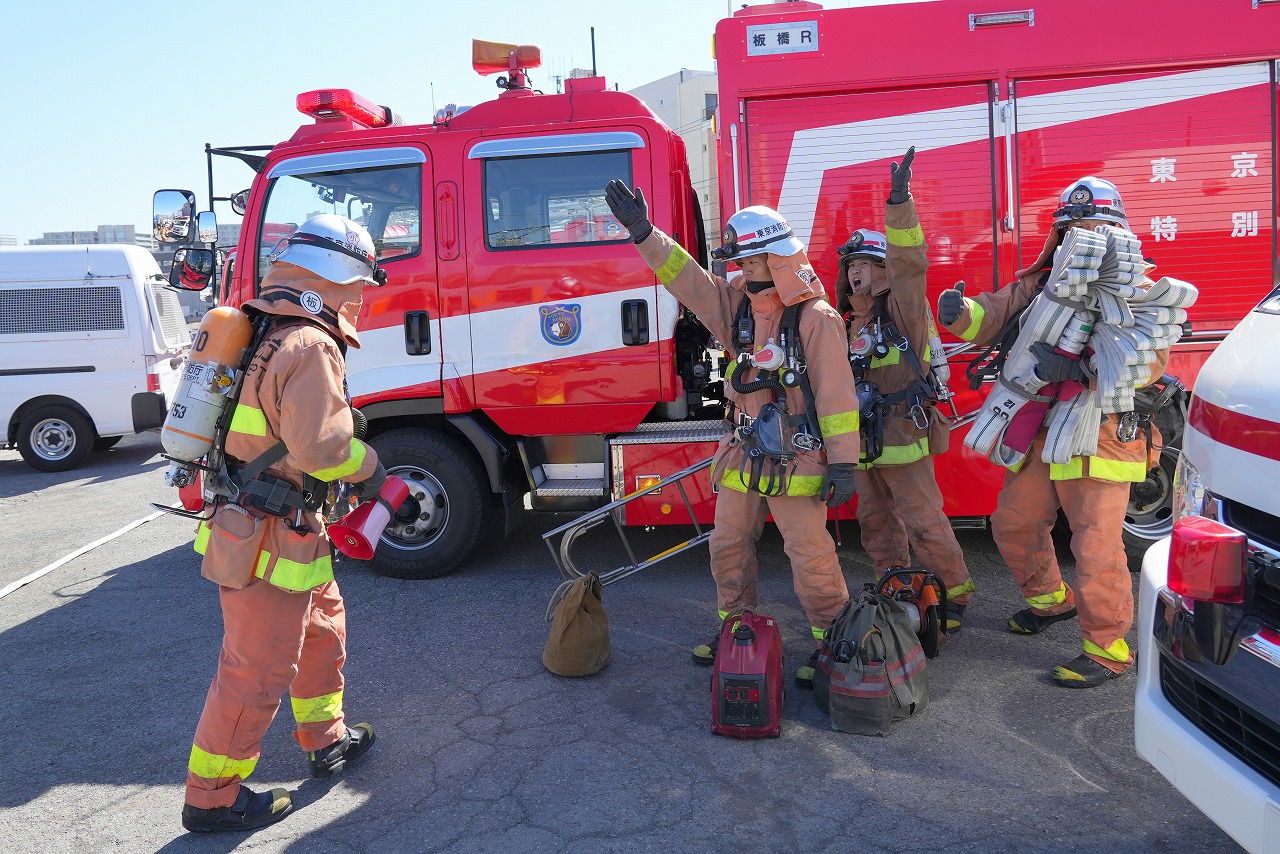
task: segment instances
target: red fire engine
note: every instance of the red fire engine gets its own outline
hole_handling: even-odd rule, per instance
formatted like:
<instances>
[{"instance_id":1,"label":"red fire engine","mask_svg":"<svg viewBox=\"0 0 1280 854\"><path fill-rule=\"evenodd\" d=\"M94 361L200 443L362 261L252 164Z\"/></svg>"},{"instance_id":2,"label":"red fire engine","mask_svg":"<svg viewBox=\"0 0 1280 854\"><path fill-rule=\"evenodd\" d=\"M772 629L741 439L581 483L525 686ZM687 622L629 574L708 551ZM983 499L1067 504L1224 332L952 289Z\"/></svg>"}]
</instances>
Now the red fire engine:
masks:
<instances>
[{"instance_id":1,"label":"red fire engine","mask_svg":"<svg viewBox=\"0 0 1280 854\"><path fill-rule=\"evenodd\" d=\"M303 94L297 107L315 120L275 147L207 150L246 161L257 174L246 196L237 263L226 279L231 304L251 298L278 237L316 212L335 212L361 222L374 234L390 283L365 291L360 350L348 353L349 392L370 423L368 437L391 472L410 483L412 501L387 530L374 557L378 571L401 577L435 577L458 567L501 512L509 525L522 509L581 512L599 508L707 459L723 431L717 369L706 330L658 285L603 202L604 185L615 176L644 189L653 222L706 264L706 246L682 140L635 97L607 89L603 78L568 80L565 94L537 94L525 74L539 60L534 48L477 44L474 65L482 73L502 73L498 98L464 111L442 110L431 125L402 125L392 112L343 89ZM1158 19L1139 0L1080 0L1061 12L970 15L964 0L928 3L828 11L808 2L746 8L717 27L723 216L753 202L775 206L791 220L828 287L835 282L835 249L855 227L881 223L890 160L914 143L919 153L913 185L931 250L931 295L962 277L973 288L994 288L1040 249L1057 192L1075 177L1092 172L1121 185L1135 230L1160 229L1143 247L1168 272L1202 287L1193 334L1169 367L1189 383L1202 359L1273 280L1274 71L1280 9L1215 9L1212 23L1181 0L1161 5ZM992 512L1001 472L963 447L963 432L984 396L963 382L968 356L952 341L957 437L937 468L954 522L981 521ZM618 506L613 515L623 525L709 523L714 499L704 473ZM1152 538L1165 521L1172 459L1136 490L1132 534ZM1098 38L1099 20L1117 36Z\"/></svg>"},{"instance_id":2,"label":"red fire engine","mask_svg":"<svg viewBox=\"0 0 1280 854\"><path fill-rule=\"evenodd\" d=\"M1190 388L1205 357L1276 281L1275 59L1280 53L1280 3L1082 0L1011 11L975 0L937 0L828 11L809 1L746 7L717 26L721 208L729 213L750 203L776 207L808 245L808 257L829 287L835 281L837 249L857 227L882 228L890 162L912 145L917 149L912 185L930 253L929 300L961 279L973 291L998 288L1041 252L1061 190L1078 177L1093 174L1119 185L1131 225L1160 274L1197 284L1201 297L1190 313L1194 331L1175 348L1167 370ZM949 453L938 460L937 471L950 517L983 518L991 514L1003 473L962 445L967 426L988 392L969 390L964 375L970 348L945 333L958 413ZM1134 486L1125 540L1140 547L1168 532L1170 495L1183 423L1176 399L1157 419L1170 446L1146 483Z\"/></svg>"}]
</instances>

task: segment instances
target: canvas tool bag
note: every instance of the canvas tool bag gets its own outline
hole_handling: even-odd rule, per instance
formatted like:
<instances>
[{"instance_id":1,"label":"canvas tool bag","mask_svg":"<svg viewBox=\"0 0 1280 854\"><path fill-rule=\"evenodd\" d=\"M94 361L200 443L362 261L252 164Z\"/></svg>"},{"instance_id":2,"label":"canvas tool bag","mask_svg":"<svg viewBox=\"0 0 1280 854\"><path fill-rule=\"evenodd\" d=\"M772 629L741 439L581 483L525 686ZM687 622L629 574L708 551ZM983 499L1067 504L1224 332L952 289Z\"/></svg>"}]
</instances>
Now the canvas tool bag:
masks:
<instances>
[{"instance_id":1,"label":"canvas tool bag","mask_svg":"<svg viewBox=\"0 0 1280 854\"><path fill-rule=\"evenodd\" d=\"M815 699L819 707L830 714L831 729L865 735L886 735L893 723L920 713L928 705L928 686L925 653L907 614L900 603L868 586L851 598L826 632L813 681Z\"/></svg>"},{"instance_id":2,"label":"canvas tool bag","mask_svg":"<svg viewBox=\"0 0 1280 854\"><path fill-rule=\"evenodd\" d=\"M593 571L584 576L562 584L548 609L547 619L552 625L543 653L543 665L553 673L563 676L587 676L598 672L611 662L611 646L607 614L603 606L601 596L602 586L599 576Z\"/></svg>"}]
</instances>

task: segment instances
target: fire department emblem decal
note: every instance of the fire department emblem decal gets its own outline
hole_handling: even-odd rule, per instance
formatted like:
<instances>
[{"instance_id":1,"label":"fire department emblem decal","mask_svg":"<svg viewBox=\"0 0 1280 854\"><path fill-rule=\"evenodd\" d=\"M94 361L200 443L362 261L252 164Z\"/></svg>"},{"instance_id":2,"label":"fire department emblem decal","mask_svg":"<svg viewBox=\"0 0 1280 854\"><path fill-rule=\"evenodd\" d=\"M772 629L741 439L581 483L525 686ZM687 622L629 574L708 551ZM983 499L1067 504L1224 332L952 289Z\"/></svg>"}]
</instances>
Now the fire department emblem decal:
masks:
<instances>
[{"instance_id":1,"label":"fire department emblem decal","mask_svg":"<svg viewBox=\"0 0 1280 854\"><path fill-rule=\"evenodd\" d=\"M557 304L539 306L541 335L548 343L558 346L566 346L575 342L581 334L580 304Z\"/></svg>"},{"instance_id":2,"label":"fire department emblem decal","mask_svg":"<svg viewBox=\"0 0 1280 854\"><path fill-rule=\"evenodd\" d=\"M323 301L320 295L313 291L308 290L302 293L299 298L300 305L308 312L314 314L319 314L323 308Z\"/></svg>"},{"instance_id":3,"label":"fire department emblem decal","mask_svg":"<svg viewBox=\"0 0 1280 854\"><path fill-rule=\"evenodd\" d=\"M1092 201L1093 197L1091 192L1086 186L1079 186L1071 194L1069 198L1070 202L1074 204L1086 204Z\"/></svg>"}]
</instances>

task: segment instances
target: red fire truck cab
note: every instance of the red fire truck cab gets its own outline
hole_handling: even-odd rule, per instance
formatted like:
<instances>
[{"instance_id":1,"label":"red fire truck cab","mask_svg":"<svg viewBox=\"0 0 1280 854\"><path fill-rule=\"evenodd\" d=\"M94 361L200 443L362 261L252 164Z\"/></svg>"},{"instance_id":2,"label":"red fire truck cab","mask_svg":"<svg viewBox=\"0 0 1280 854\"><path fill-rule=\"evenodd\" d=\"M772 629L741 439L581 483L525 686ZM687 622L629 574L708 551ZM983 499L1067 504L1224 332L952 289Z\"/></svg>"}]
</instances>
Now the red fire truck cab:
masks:
<instances>
[{"instance_id":1,"label":"red fire truck cab","mask_svg":"<svg viewBox=\"0 0 1280 854\"><path fill-rule=\"evenodd\" d=\"M720 412L702 394L714 395L707 334L657 282L604 202L604 187L614 177L645 189L653 222L703 260L705 243L682 140L634 96L607 89L604 78L568 79L565 94L539 94L529 87L525 69L537 60L536 48L510 46L498 63L476 57L481 73L506 70L498 98L463 111L443 110L432 124L402 125L390 111L344 89L300 94L297 107L315 119L262 155L255 149L211 149L246 162L256 171L224 299L233 306L254 297L277 242L314 213L335 212L368 227L389 283L365 289L359 324L362 347L348 351L348 384L353 403L369 419L367 437L390 472L410 483L411 501L384 534L375 559L379 571L405 578L444 575L466 557L489 528L490 517L505 507L509 523L525 502L534 510L583 512L636 489L636 476L663 476L707 457L722 431ZM655 495L628 508L628 524L690 521L688 512ZM710 521L711 494L705 485L693 487L699 515Z\"/></svg>"}]
</instances>

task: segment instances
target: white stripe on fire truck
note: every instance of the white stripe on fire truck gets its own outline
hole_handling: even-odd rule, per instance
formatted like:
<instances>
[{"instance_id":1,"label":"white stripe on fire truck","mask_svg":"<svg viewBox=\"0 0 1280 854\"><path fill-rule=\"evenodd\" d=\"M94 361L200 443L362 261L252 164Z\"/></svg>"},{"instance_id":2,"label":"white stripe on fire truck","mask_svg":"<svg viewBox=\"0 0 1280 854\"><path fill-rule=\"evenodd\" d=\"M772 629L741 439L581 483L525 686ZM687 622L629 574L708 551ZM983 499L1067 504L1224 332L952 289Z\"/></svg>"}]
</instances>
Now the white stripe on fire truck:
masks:
<instances>
[{"instance_id":1,"label":"white stripe on fire truck","mask_svg":"<svg viewBox=\"0 0 1280 854\"><path fill-rule=\"evenodd\" d=\"M826 171L900 156L906 145L913 144L919 152L989 139L988 104L982 103L808 129L795 133L778 205L778 210L792 226L795 236L807 245L811 239L819 191ZM1266 63L1255 63L1140 79L1017 98L1017 130L1029 131L1227 92L1270 82Z\"/></svg>"},{"instance_id":2,"label":"white stripe on fire truck","mask_svg":"<svg viewBox=\"0 0 1280 854\"><path fill-rule=\"evenodd\" d=\"M360 331L361 348L347 351L349 394L357 397L420 384L440 382L442 373L452 378L499 371L615 350L622 347L620 306L623 300L643 299L652 306L655 287L569 298L552 303L532 304L430 320L431 355L406 357L403 327L395 326ZM539 305L579 304L581 336L569 346L550 345L542 336ZM650 311L651 342L671 339L678 314L678 302L665 288L657 288L657 308Z\"/></svg>"}]
</instances>

